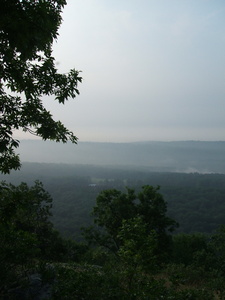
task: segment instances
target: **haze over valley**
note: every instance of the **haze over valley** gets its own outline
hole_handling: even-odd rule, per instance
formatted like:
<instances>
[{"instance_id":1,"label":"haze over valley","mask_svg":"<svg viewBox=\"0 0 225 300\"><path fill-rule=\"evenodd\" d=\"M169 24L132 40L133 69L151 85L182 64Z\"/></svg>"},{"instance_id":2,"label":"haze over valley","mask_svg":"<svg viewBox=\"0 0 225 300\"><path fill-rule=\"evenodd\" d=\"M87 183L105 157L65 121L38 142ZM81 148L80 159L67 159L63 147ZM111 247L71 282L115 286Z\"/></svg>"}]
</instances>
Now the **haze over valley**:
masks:
<instances>
[{"instance_id":1,"label":"haze over valley","mask_svg":"<svg viewBox=\"0 0 225 300\"><path fill-rule=\"evenodd\" d=\"M54 163L93 165L107 165L113 167L123 167L153 171L184 172L191 173L195 172L202 173L225 173L225 163L224 159L225 147L225 142L189 141L163 142L147 142L123 143L78 142L78 145L56 143L47 141L31 140L21 140L19 151L21 155L21 160L25 162Z\"/></svg>"}]
</instances>

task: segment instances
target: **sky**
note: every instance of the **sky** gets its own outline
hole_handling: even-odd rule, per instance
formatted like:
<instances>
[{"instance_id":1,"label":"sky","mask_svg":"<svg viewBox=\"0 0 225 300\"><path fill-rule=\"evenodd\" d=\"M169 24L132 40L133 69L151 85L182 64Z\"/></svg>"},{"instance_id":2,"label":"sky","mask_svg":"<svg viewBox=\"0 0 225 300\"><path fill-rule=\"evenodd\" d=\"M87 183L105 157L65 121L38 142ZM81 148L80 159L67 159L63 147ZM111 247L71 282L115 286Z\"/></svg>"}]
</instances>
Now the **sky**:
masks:
<instances>
[{"instance_id":1,"label":"sky","mask_svg":"<svg viewBox=\"0 0 225 300\"><path fill-rule=\"evenodd\" d=\"M83 83L79 85L80 95L75 99L69 101L63 106L48 98L44 99L45 106L53 113L54 118L62 120L66 126L76 134L81 141L118 142L151 141L200 140L225 140L225 0L85 0L69 0L63 12L63 22L60 28L58 40L54 43L53 52L59 71L65 73L74 68L82 71Z\"/></svg>"}]
</instances>

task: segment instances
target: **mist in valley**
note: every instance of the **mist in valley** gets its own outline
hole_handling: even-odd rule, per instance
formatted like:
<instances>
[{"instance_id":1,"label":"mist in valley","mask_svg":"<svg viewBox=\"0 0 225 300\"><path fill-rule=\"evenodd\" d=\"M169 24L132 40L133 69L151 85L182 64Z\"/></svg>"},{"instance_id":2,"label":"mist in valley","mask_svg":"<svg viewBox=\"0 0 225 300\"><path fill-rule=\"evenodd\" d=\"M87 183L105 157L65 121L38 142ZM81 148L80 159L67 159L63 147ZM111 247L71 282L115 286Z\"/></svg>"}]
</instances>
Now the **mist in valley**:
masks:
<instances>
[{"instance_id":1,"label":"mist in valley","mask_svg":"<svg viewBox=\"0 0 225 300\"><path fill-rule=\"evenodd\" d=\"M180 141L172 142L150 142L116 143L88 142L78 142L77 146L70 143L63 144L46 141L32 140L22 140L19 149L22 162L54 163L92 165L129 168L161 172L168 171L166 172L205 173L225 173L224 152L225 154L225 142Z\"/></svg>"}]
</instances>

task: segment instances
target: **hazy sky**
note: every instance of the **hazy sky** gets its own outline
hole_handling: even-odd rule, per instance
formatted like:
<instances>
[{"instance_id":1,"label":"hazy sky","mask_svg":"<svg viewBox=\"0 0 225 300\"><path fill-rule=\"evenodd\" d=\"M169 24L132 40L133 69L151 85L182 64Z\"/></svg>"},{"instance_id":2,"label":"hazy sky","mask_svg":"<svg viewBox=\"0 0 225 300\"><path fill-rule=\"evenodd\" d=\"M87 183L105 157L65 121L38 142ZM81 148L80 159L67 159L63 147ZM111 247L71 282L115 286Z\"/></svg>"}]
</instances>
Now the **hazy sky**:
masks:
<instances>
[{"instance_id":1,"label":"hazy sky","mask_svg":"<svg viewBox=\"0 0 225 300\"><path fill-rule=\"evenodd\" d=\"M82 71L83 82L79 87L81 95L64 106L55 103L49 99L45 100L48 109L52 111L55 119L60 119L78 136L80 141L96 141L119 142L155 140L225 140L225 0L214 0L69 0L63 14L63 22L59 32L58 42L54 46L54 54L60 72L68 72L72 67Z\"/></svg>"}]
</instances>

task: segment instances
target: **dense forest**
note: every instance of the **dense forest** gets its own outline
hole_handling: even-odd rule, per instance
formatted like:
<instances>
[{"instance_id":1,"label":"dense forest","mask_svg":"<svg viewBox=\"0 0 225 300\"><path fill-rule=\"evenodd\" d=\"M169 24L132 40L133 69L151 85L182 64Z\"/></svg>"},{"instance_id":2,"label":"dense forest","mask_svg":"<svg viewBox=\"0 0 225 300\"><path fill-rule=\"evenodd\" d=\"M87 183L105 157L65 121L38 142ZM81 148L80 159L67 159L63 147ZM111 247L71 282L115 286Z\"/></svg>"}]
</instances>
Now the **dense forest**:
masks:
<instances>
[{"instance_id":1,"label":"dense forest","mask_svg":"<svg viewBox=\"0 0 225 300\"><path fill-rule=\"evenodd\" d=\"M1 176L2 181L1 188L1 247L0 256L2 276L0 294L3 299L156 299L224 299L225 291L224 267L223 267L225 243L225 223L224 210L225 174L180 173L136 171L129 169L101 166L24 163L21 171ZM38 177L43 182L37 181Z\"/></svg>"},{"instance_id":2,"label":"dense forest","mask_svg":"<svg viewBox=\"0 0 225 300\"><path fill-rule=\"evenodd\" d=\"M180 225L176 232L193 233L197 232L206 233L211 233L220 225L225 223L225 217L224 213L225 207L224 194L225 196L225 174L219 174L179 173L139 171L130 169L101 166L79 165L52 164L24 163L21 171L12 173L11 175L2 175L0 178L18 185L22 181L31 184L37 179L41 180L44 186L54 199L53 204L53 216L52 220L57 229L61 232L63 236L69 237L78 241L82 238L80 228L87 225L91 222L90 214L95 203L96 198L101 190L115 188L123 191L127 187L136 189L138 191L144 185L160 186L160 191L164 197L168 207L168 215L176 220Z\"/></svg>"}]
</instances>

